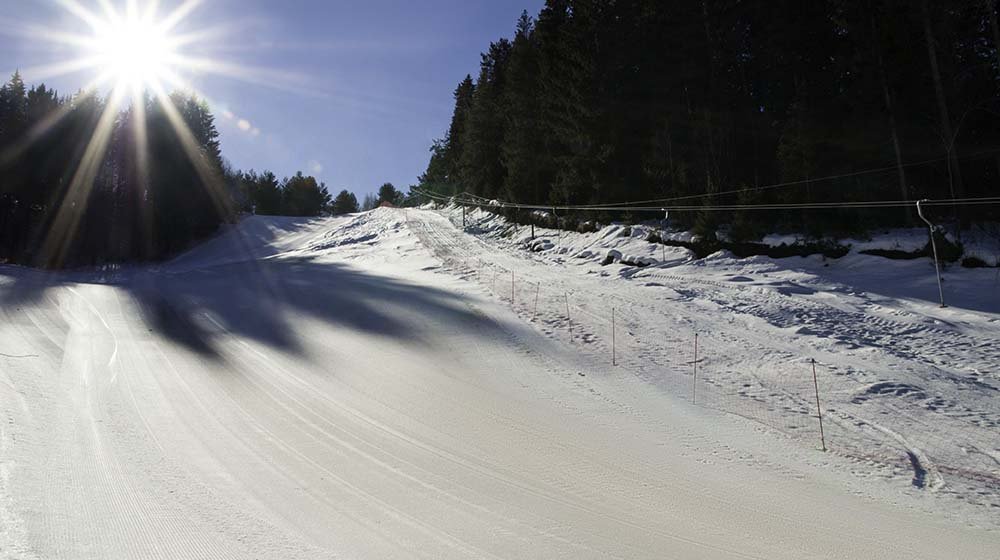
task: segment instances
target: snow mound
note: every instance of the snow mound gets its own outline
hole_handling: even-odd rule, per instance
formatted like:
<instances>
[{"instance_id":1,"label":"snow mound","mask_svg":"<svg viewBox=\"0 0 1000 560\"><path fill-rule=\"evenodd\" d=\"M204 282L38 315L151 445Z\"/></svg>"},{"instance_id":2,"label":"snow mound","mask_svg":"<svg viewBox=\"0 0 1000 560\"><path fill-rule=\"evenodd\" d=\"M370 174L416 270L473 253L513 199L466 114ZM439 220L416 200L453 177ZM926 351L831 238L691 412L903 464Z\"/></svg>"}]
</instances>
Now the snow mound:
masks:
<instances>
[{"instance_id":1,"label":"snow mound","mask_svg":"<svg viewBox=\"0 0 1000 560\"><path fill-rule=\"evenodd\" d=\"M390 208L378 208L366 213L356 215L346 224L338 228L329 230L322 238L311 243L307 246L307 250L313 252L323 252L350 245L366 244L373 245L386 235L400 231L405 225L403 216L398 210Z\"/></svg>"},{"instance_id":2,"label":"snow mound","mask_svg":"<svg viewBox=\"0 0 1000 560\"><path fill-rule=\"evenodd\" d=\"M529 242L527 245L528 249L533 252L541 252L551 250L554 246L553 242L549 239L545 238L539 238Z\"/></svg>"}]
</instances>

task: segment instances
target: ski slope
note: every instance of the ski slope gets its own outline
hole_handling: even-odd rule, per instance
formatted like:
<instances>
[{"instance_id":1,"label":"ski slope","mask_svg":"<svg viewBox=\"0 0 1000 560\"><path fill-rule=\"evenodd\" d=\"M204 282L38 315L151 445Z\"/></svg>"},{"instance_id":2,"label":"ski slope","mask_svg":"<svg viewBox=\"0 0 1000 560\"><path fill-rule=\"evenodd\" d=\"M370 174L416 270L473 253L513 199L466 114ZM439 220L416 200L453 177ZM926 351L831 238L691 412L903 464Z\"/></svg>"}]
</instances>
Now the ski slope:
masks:
<instances>
[{"instance_id":1,"label":"ski slope","mask_svg":"<svg viewBox=\"0 0 1000 560\"><path fill-rule=\"evenodd\" d=\"M512 301L508 278L514 282L514 308L543 331L607 362L615 339L620 364L658 390L758 422L808 445L821 444L816 415L817 388L821 398L830 453L853 460L856 475L888 479L895 484L974 506L958 515L963 519L1000 508L1000 402L996 399L1000 386L1000 270L950 267L943 272L948 308L940 309L933 265L928 259L897 261L857 253L858 249L918 246L921 231L906 230L877 235L869 240L847 240L856 250L843 258L735 258L723 252L698 260L689 250L646 242L651 227L614 225L586 235L556 231L515 227L496 215L476 210L467 215L467 235L450 235L461 223L461 209L450 208L438 214L422 214L421 233L452 271L478 282L497 298ZM1000 247L968 234L965 242L984 257L1000 253ZM695 376L694 336L700 345ZM811 376L814 359L818 383Z\"/></svg>"},{"instance_id":2,"label":"ski slope","mask_svg":"<svg viewBox=\"0 0 1000 560\"><path fill-rule=\"evenodd\" d=\"M528 318L524 292L505 302L495 277L489 287L482 270L505 265L554 290L570 283L575 295L601 297L611 279L465 235L444 216L431 211L380 209L369 213L329 219L249 218L219 237L165 265L101 271L43 272L0 266L0 558L928 558L995 558L1000 543L995 510L887 479L860 475L856 459L822 452L758 423L700 405L655 379L624 326L622 365L610 366L597 318L577 317L573 334L565 330L551 301ZM661 304L672 313L714 304L695 296L686 301L622 300L625 322Z\"/></svg>"}]
</instances>

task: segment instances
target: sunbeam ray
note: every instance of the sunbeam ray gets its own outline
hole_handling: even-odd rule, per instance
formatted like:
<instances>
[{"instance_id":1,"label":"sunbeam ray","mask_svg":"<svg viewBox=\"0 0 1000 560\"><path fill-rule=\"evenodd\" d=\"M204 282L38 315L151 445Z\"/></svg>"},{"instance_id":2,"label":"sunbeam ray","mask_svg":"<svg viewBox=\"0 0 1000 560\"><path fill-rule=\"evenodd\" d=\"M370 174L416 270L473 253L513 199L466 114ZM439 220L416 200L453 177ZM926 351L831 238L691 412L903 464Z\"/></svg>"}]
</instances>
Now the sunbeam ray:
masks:
<instances>
[{"instance_id":1,"label":"sunbeam ray","mask_svg":"<svg viewBox=\"0 0 1000 560\"><path fill-rule=\"evenodd\" d=\"M158 12L159 6L159 0L150 0L148 3L147 8L143 16L146 21L155 21Z\"/></svg>"},{"instance_id":2,"label":"sunbeam ray","mask_svg":"<svg viewBox=\"0 0 1000 560\"><path fill-rule=\"evenodd\" d=\"M118 11L111 2L110 0L98 0L98 1L104 12L109 22L116 24L120 22L122 18ZM128 3L133 3L135 0L128 0Z\"/></svg>"},{"instance_id":3,"label":"sunbeam ray","mask_svg":"<svg viewBox=\"0 0 1000 560\"><path fill-rule=\"evenodd\" d=\"M160 24L160 27L163 32L169 32L189 16L191 12L201 4L203 0L187 0L163 19Z\"/></svg>"},{"instance_id":4,"label":"sunbeam ray","mask_svg":"<svg viewBox=\"0 0 1000 560\"><path fill-rule=\"evenodd\" d=\"M27 38L36 41L40 40L50 43L86 49L93 48L95 41L93 35L85 35L73 32L53 29L44 26L0 19L0 33L7 35Z\"/></svg>"},{"instance_id":5,"label":"sunbeam ray","mask_svg":"<svg viewBox=\"0 0 1000 560\"><path fill-rule=\"evenodd\" d=\"M44 265L51 268L58 268L63 264L77 232L79 224L89 202L90 194L108 147L113 131L123 93L121 87L116 87L108 100L82 157L72 178L64 192L54 219L42 244L40 257Z\"/></svg>"},{"instance_id":6,"label":"sunbeam ray","mask_svg":"<svg viewBox=\"0 0 1000 560\"><path fill-rule=\"evenodd\" d=\"M143 229L144 256L153 254L153 219L148 205L141 202L144 192L150 187L150 165L146 111L146 95L144 91L132 90L132 104L131 109L134 113L132 120L134 138L135 160L135 170L138 177L138 188L140 192L134 194L140 202L138 206L141 214L139 224Z\"/></svg>"},{"instance_id":7,"label":"sunbeam ray","mask_svg":"<svg viewBox=\"0 0 1000 560\"><path fill-rule=\"evenodd\" d=\"M176 50L189 45L205 45L212 41L225 39L231 37L234 33L236 26L227 24L223 24L180 34L173 34L168 38L168 42L171 47Z\"/></svg>"},{"instance_id":8,"label":"sunbeam ray","mask_svg":"<svg viewBox=\"0 0 1000 560\"><path fill-rule=\"evenodd\" d=\"M149 108L155 104L176 136L176 144L191 165L219 216L228 217L233 214L232 202L215 161L211 161L165 87L186 91L202 99L210 99L191 82L191 76L214 75L306 95L306 77L279 70L251 66L220 60L205 54L207 43L233 35L234 26L226 24L177 31L204 1L182 0L165 11L158 0L53 0L87 27L83 33L31 25L1 29L4 34L28 36L44 43L78 49L78 55L25 71L33 80L95 70L97 77L83 91L95 94L110 82L110 92L70 179L61 192L40 251L44 264L55 267L66 261L67 252L74 244L96 180L116 131L128 130L129 142L122 144L123 155L132 159L116 172L134 173L135 180L129 184L140 192L132 193L145 233L147 254L154 254L154 221L144 200L152 186L153 155L147 123ZM69 102L38 123L0 157L0 162L14 161L54 129L72 112L74 104ZM117 117L130 119L129 127L116 127ZM198 53L182 52L186 47Z\"/></svg>"},{"instance_id":9,"label":"sunbeam ray","mask_svg":"<svg viewBox=\"0 0 1000 560\"><path fill-rule=\"evenodd\" d=\"M326 93L308 88L308 77L297 73L278 70L270 68L236 64L204 57L187 56L179 54L174 54L169 59L174 66L225 77L253 85L263 86L275 90L293 92L298 94L319 97L326 97Z\"/></svg>"},{"instance_id":10,"label":"sunbeam ray","mask_svg":"<svg viewBox=\"0 0 1000 560\"><path fill-rule=\"evenodd\" d=\"M229 203L224 191L225 187L217 171L208 165L196 139L177 109L169 95L159 83L152 85L154 94L178 138L179 144L193 165L216 208L222 216L227 216L230 212Z\"/></svg>"},{"instance_id":11,"label":"sunbeam ray","mask_svg":"<svg viewBox=\"0 0 1000 560\"><path fill-rule=\"evenodd\" d=\"M211 167L206 161L205 156L193 134L167 93L159 84L153 84L153 91L171 126L178 137L179 144L194 167L213 204L221 216L225 217L231 215L233 210L231 198L227 195L225 185L217 170ZM264 274L264 283L274 289L274 283ZM244 244L244 239L239 241L246 253L250 254L249 250ZM252 266L258 269L259 263L253 262Z\"/></svg>"},{"instance_id":12,"label":"sunbeam ray","mask_svg":"<svg viewBox=\"0 0 1000 560\"><path fill-rule=\"evenodd\" d=\"M28 67L23 70L23 74L29 79L37 81L78 73L100 67L103 61L98 57L85 57L41 66Z\"/></svg>"},{"instance_id":13,"label":"sunbeam ray","mask_svg":"<svg viewBox=\"0 0 1000 560\"><path fill-rule=\"evenodd\" d=\"M179 74L169 69L163 72L161 83L166 83L174 90L190 92L199 98L208 99L207 95L200 91L188 80Z\"/></svg>"},{"instance_id":14,"label":"sunbeam ray","mask_svg":"<svg viewBox=\"0 0 1000 560\"><path fill-rule=\"evenodd\" d=\"M184 0L167 13L161 13L159 0L96 0L96 6L88 7L79 0L53 0L68 12L87 24L90 34L52 28L20 22L15 25L0 25L0 33L28 37L35 41L78 48L79 56L28 69L31 79L38 80L95 69L111 74L112 87L141 88L149 90L153 81L188 82L175 77L182 74L215 75L302 96L327 98L329 94L312 86L310 77L283 70L225 61L203 53L224 51L234 46L221 40L236 34L234 24L222 24L174 33L175 29L203 4L203 0ZM193 48L198 50L198 55L182 51ZM167 81L168 73L175 78Z\"/></svg>"},{"instance_id":15,"label":"sunbeam ray","mask_svg":"<svg viewBox=\"0 0 1000 560\"><path fill-rule=\"evenodd\" d=\"M75 0L55 0L69 12L85 22L96 32L107 25L105 21Z\"/></svg>"},{"instance_id":16,"label":"sunbeam ray","mask_svg":"<svg viewBox=\"0 0 1000 560\"><path fill-rule=\"evenodd\" d=\"M48 115L30 129L16 142L0 153L0 167L4 167L24 154L33 144L56 126L72 112L73 106L70 102L60 106L58 110ZM108 74L102 74L84 86L77 95L81 97L95 95L97 88L108 79Z\"/></svg>"}]
</instances>

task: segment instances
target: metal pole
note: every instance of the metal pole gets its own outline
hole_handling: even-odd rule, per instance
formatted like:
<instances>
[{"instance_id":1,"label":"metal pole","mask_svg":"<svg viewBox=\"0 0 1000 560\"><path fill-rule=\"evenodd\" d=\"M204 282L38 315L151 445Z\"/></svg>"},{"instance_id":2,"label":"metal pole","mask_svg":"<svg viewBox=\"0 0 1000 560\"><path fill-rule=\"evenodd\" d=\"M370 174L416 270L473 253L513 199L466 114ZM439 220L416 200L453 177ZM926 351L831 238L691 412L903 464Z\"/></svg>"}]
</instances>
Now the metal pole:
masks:
<instances>
[{"instance_id":1,"label":"metal pole","mask_svg":"<svg viewBox=\"0 0 1000 560\"><path fill-rule=\"evenodd\" d=\"M811 360L814 385L816 400L817 411L818 415L821 439L822 449L825 453L827 450L825 443L825 438L823 426L822 412L820 403L816 370L816 363L814 358Z\"/></svg>"},{"instance_id":2,"label":"metal pole","mask_svg":"<svg viewBox=\"0 0 1000 560\"><path fill-rule=\"evenodd\" d=\"M463 231L465 229L466 225L466 208L463 204L462 209L463 227Z\"/></svg>"},{"instance_id":3,"label":"metal pole","mask_svg":"<svg viewBox=\"0 0 1000 560\"><path fill-rule=\"evenodd\" d=\"M697 386L698 357L698 334L696 331L695 335L694 348L694 366L693 389L693 403L696 404Z\"/></svg>"},{"instance_id":4,"label":"metal pole","mask_svg":"<svg viewBox=\"0 0 1000 560\"><path fill-rule=\"evenodd\" d=\"M938 257L938 253L936 248L935 233L935 226L924 216L921 205L924 202L928 202L925 200L919 200L916 204L918 215L929 227L931 243L937 278L938 288L939 286L940 307L946 307L943 291L943 287Z\"/></svg>"},{"instance_id":5,"label":"metal pole","mask_svg":"<svg viewBox=\"0 0 1000 560\"><path fill-rule=\"evenodd\" d=\"M616 366L616 343L615 320L615 309L613 306L612 311L612 350L613 366Z\"/></svg>"}]
</instances>

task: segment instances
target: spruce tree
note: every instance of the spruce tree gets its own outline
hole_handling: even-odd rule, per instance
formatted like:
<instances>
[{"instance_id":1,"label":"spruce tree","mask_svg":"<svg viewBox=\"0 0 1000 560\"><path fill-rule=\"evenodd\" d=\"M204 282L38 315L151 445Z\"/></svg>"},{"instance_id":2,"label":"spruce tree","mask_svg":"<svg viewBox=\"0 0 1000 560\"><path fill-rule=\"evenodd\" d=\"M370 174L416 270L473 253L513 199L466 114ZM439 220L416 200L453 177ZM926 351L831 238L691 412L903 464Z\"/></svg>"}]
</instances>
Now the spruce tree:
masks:
<instances>
[{"instance_id":1,"label":"spruce tree","mask_svg":"<svg viewBox=\"0 0 1000 560\"><path fill-rule=\"evenodd\" d=\"M401 193L396 189L392 183L384 183L379 189L376 202L376 206L383 203L387 203L396 206L400 205L402 201Z\"/></svg>"},{"instance_id":2,"label":"spruce tree","mask_svg":"<svg viewBox=\"0 0 1000 560\"><path fill-rule=\"evenodd\" d=\"M554 169L550 197L551 202L566 203L590 202L595 188L593 171L597 156L593 125L594 109L594 82L596 58L595 16L597 8L590 1L550 0L541 12L537 26L541 78L538 90L541 102L539 125L546 144L545 151Z\"/></svg>"},{"instance_id":3,"label":"spruce tree","mask_svg":"<svg viewBox=\"0 0 1000 560\"><path fill-rule=\"evenodd\" d=\"M482 54L480 73L474 91L472 103L465 122L465 129L462 134L462 149L460 163L460 173L465 189L474 194L489 198L498 196L504 184L505 170L501 160L501 154L505 131L505 102L506 72L511 49L510 41L502 39L491 44L489 50Z\"/></svg>"},{"instance_id":4,"label":"spruce tree","mask_svg":"<svg viewBox=\"0 0 1000 560\"><path fill-rule=\"evenodd\" d=\"M507 199L536 203L548 202L546 194L553 175L552 167L546 163L540 99L537 94L540 81L537 38L533 20L525 10L519 19L508 66L507 84L503 95L505 130L501 151L501 160L505 172L503 194Z\"/></svg>"},{"instance_id":5,"label":"spruce tree","mask_svg":"<svg viewBox=\"0 0 1000 560\"><path fill-rule=\"evenodd\" d=\"M356 196L352 193L345 189L338 193L333 202L332 209L332 214L337 215L355 213L359 211L359 205Z\"/></svg>"}]
</instances>

